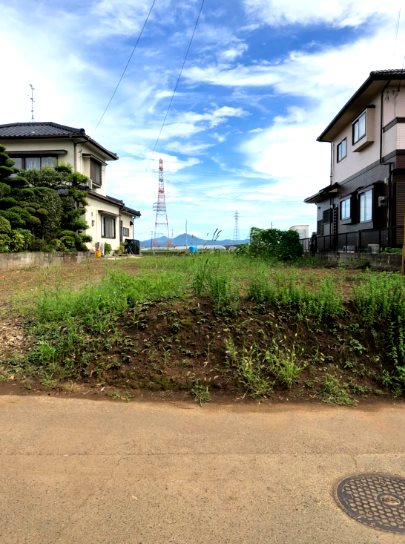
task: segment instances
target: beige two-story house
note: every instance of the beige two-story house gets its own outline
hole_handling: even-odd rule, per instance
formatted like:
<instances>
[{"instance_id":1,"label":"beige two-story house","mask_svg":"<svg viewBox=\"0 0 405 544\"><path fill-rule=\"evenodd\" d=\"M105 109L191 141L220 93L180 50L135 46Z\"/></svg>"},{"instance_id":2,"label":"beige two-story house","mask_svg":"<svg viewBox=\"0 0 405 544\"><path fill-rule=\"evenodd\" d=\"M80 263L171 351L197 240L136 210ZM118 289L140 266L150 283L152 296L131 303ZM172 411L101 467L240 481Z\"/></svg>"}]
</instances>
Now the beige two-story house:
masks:
<instances>
[{"instance_id":1,"label":"beige two-story house","mask_svg":"<svg viewBox=\"0 0 405 544\"><path fill-rule=\"evenodd\" d=\"M121 243L135 238L135 232L134 227L135 219L140 217L140 212L126 206L123 201L107 195L106 168L108 161L117 160L118 156L105 148L86 134L85 130L66 126L51 122L25 122L0 125L0 143L6 147L6 151L15 162L15 167L23 169L40 169L47 166L55 166L61 163L70 164L74 170L88 177L89 181L87 189L88 193L85 219L89 227L86 233L92 237L92 242L88 243L89 249L102 249L107 242L114 250L118 249Z\"/></svg>"},{"instance_id":2,"label":"beige two-story house","mask_svg":"<svg viewBox=\"0 0 405 544\"><path fill-rule=\"evenodd\" d=\"M368 78L332 120L319 137L317 141L330 143L331 151L330 183L315 194L307 198L304 202L317 204L317 234L318 250L379 250L385 247L398 247L402 245L405 207L405 70L384 70L371 72Z\"/></svg>"}]
</instances>

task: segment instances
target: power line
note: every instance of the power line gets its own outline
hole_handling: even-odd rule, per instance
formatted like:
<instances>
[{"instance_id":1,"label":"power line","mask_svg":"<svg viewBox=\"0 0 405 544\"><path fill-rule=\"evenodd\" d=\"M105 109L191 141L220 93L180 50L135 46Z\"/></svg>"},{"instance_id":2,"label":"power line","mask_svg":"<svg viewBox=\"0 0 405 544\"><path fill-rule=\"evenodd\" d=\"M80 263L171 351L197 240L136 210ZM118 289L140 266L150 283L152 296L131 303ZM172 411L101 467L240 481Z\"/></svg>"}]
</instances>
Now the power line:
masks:
<instances>
[{"instance_id":1,"label":"power line","mask_svg":"<svg viewBox=\"0 0 405 544\"><path fill-rule=\"evenodd\" d=\"M109 107L112 102L119 87L122 81L136 49L139 43L142 36L147 23L150 17L152 11L157 0L153 0L147 15L137 39L122 73L114 90L100 118L95 128L95 131L99 127Z\"/></svg>"},{"instance_id":2,"label":"power line","mask_svg":"<svg viewBox=\"0 0 405 544\"><path fill-rule=\"evenodd\" d=\"M397 45L399 28L401 16L402 6L400 5L398 14L396 27L394 45L394 50L393 54L395 59L396 49Z\"/></svg>"},{"instance_id":3,"label":"power line","mask_svg":"<svg viewBox=\"0 0 405 544\"><path fill-rule=\"evenodd\" d=\"M170 101L167 109L157 138L152 152L152 157L155 152L163 130L166 124L166 121L174 99L182 74L194 37L199 21L203 8L205 0L202 0L192 33L182 64Z\"/></svg>"}]
</instances>

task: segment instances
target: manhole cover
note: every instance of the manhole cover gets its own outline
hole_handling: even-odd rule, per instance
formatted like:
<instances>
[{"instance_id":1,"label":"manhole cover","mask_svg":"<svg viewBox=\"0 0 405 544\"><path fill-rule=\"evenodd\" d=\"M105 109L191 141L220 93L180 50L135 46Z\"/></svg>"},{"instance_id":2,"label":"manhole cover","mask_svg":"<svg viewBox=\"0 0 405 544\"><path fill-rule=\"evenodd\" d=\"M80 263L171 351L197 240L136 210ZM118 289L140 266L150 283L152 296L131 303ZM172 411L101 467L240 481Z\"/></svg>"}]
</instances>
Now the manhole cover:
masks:
<instances>
[{"instance_id":1,"label":"manhole cover","mask_svg":"<svg viewBox=\"0 0 405 544\"><path fill-rule=\"evenodd\" d=\"M336 490L336 499L338 504L349 516L362 523L374 528L392 532L405 533L405 478L380 474L362 474L355 476L347 477L338 484Z\"/></svg>"}]
</instances>

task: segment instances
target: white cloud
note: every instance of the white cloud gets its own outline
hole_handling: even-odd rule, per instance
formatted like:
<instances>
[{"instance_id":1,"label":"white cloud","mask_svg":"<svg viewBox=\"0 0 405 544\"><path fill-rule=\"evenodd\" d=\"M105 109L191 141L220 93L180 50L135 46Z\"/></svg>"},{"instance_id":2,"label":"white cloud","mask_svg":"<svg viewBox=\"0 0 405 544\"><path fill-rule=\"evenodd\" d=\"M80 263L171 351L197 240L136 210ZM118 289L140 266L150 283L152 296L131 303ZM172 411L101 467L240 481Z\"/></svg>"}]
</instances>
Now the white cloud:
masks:
<instances>
[{"instance_id":1,"label":"white cloud","mask_svg":"<svg viewBox=\"0 0 405 544\"><path fill-rule=\"evenodd\" d=\"M144 24L150 9L150 3L143 0L98 0L92 3L88 17L89 23L85 29L86 36L97 40L114 36L124 36L137 37ZM169 23L173 18L170 0L161 0L156 3L151 12L148 24L145 30L152 33L156 24Z\"/></svg>"},{"instance_id":2,"label":"white cloud","mask_svg":"<svg viewBox=\"0 0 405 544\"><path fill-rule=\"evenodd\" d=\"M194 83L209 83L213 85L234 87L241 86L268 86L273 85L280 81L280 77L275 72L272 66L267 63L260 65L245 66L241 65L232 68L229 64L217 64L204 67L192 67L184 71L184 77Z\"/></svg>"},{"instance_id":3,"label":"white cloud","mask_svg":"<svg viewBox=\"0 0 405 544\"><path fill-rule=\"evenodd\" d=\"M315 52L305 52L293 51L281 62L272 66L268 61L249 65L211 64L205 67L193 67L185 71L185 77L193 83L208 83L215 86L232 87L261 87L272 88L274 93L319 99L323 99L329 96L333 87L333 98L340 100L363 82L371 70L402 66L403 62L402 52L405 41L401 38L395 48L395 41L390 28L382 28L371 37L361 38L356 41L339 46L329 46ZM405 25L402 25L402 37L405 33ZM381 43L385 43L385 47L381 47Z\"/></svg>"},{"instance_id":4,"label":"white cloud","mask_svg":"<svg viewBox=\"0 0 405 544\"><path fill-rule=\"evenodd\" d=\"M372 16L378 16L381 24L381 18L391 18L398 15L400 4L397 0L387 0L383 2L376 0L359 1L355 0L312 0L305 2L301 0L242 0L247 13L256 23L263 25L280 26L292 24L306 25L320 23L326 23L338 27L356 27L364 23Z\"/></svg>"},{"instance_id":5,"label":"white cloud","mask_svg":"<svg viewBox=\"0 0 405 544\"><path fill-rule=\"evenodd\" d=\"M183 155L199 155L203 153L214 145L213 143L199 143L193 139L192 141L171 141L166 144L166 147L169 151L179 153Z\"/></svg>"},{"instance_id":6,"label":"white cloud","mask_svg":"<svg viewBox=\"0 0 405 544\"><path fill-rule=\"evenodd\" d=\"M241 56L246 52L248 48L247 44L242 42L238 42L233 46L223 50L219 51L218 57L220 61L225 62L233 61Z\"/></svg>"},{"instance_id":7,"label":"white cloud","mask_svg":"<svg viewBox=\"0 0 405 544\"><path fill-rule=\"evenodd\" d=\"M161 124L152 123L146 128L129 128L126 132L126 137L134 140L148 140L155 141L160 134L159 141L168 141L174 138L189 138L197 134L226 123L227 119L244 117L247 113L241 108L236 108L227 106L223 106L203 113L199 113L190 111L186 111L180 114L173 114L169 117L170 121L167 122L160 133ZM200 146L199 148L200 152L204 148Z\"/></svg>"}]
</instances>

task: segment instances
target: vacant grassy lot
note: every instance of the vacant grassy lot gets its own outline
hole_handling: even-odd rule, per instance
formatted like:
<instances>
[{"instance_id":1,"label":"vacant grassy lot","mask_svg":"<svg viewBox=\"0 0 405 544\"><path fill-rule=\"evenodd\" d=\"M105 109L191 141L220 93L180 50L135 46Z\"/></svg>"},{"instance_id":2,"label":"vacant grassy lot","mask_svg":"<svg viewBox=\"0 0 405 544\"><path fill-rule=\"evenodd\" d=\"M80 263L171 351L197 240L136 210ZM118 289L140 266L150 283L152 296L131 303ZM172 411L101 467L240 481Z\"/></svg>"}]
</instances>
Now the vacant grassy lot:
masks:
<instances>
[{"instance_id":1,"label":"vacant grassy lot","mask_svg":"<svg viewBox=\"0 0 405 544\"><path fill-rule=\"evenodd\" d=\"M183 392L201 403L225 395L235 398L261 398L299 400L319 399L328 402L351 404L362 398L372 399L376 396L402 395L405 387L405 290L403 278L397 274L277 265L228 254L211 253L198 255L143 257L138 259L94 260L67 267L1 272L0 315L0 378L5 388L18 384L26 390L84 391L130 400L139 391Z\"/></svg>"}]
</instances>

